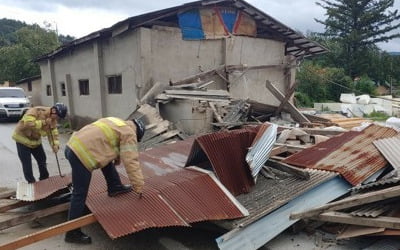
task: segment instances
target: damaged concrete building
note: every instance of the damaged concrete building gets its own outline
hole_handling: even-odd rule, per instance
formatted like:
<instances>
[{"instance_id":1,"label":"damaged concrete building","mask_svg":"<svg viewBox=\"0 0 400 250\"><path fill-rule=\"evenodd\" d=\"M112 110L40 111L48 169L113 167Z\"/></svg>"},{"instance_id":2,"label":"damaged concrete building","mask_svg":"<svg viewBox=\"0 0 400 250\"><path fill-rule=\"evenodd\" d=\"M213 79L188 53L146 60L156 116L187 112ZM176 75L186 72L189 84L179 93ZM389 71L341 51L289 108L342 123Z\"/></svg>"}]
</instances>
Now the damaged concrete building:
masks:
<instances>
[{"instance_id":1,"label":"damaged concrete building","mask_svg":"<svg viewBox=\"0 0 400 250\"><path fill-rule=\"evenodd\" d=\"M268 89L265 84L267 80L273 83L284 95L295 82L295 69L299 59L310 55L324 53L326 49L242 0L218 0L216 1L197 1L166 9L132 17L73 41L37 59L40 65L42 80L42 105L50 105L56 102L63 102L68 105L74 127L79 127L85 123L104 116L114 116L126 118L141 104L141 98L157 83L168 86L193 82L212 81L208 89L228 90L232 98L247 99L276 106L281 104ZM196 112L197 99L184 107L188 110L180 110L178 115L182 116ZM186 119L189 117L176 117L175 119Z\"/></svg>"}]
</instances>

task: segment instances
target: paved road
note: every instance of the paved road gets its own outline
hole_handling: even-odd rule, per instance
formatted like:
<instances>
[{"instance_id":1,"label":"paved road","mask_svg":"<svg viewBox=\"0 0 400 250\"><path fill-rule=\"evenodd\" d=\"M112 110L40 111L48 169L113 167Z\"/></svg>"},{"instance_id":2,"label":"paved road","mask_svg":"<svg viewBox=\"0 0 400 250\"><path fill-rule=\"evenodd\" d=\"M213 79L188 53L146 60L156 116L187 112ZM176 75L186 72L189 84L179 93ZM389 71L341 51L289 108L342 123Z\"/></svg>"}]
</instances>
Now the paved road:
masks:
<instances>
[{"instance_id":1,"label":"paved road","mask_svg":"<svg viewBox=\"0 0 400 250\"><path fill-rule=\"evenodd\" d=\"M15 141L11 137L14 129L16 125L16 122L8 122L0 121L0 151L1 159L0 166L1 164L0 173L0 187L3 187L15 189L17 181L24 181L21 165L17 154ZM46 138L43 138L43 145L47 155L48 168L50 175L58 175L58 170L54 153L52 151ZM64 134L60 136L60 140L62 145L58 155L62 171L63 172L70 172L70 168L67 161L63 155L63 147L68 136ZM36 179L38 179L38 168L36 162L32 156L33 169L34 173Z\"/></svg>"}]
</instances>

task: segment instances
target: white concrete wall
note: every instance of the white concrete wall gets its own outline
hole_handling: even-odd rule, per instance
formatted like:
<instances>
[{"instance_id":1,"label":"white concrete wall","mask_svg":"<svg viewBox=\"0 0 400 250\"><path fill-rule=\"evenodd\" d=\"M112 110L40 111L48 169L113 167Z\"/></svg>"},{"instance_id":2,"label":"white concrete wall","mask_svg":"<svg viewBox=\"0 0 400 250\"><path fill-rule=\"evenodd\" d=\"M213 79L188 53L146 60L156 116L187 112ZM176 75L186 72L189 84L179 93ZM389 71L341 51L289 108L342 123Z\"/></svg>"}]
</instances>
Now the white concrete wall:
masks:
<instances>
[{"instance_id":1,"label":"white concrete wall","mask_svg":"<svg viewBox=\"0 0 400 250\"><path fill-rule=\"evenodd\" d=\"M136 109L138 100L138 91L140 88L142 80L141 69L141 62L139 53L140 35L139 31L129 32L110 39L103 43L104 82L106 87L105 91L106 113L107 116L115 116L125 119ZM107 76L112 75L122 75L122 94L108 94L107 83Z\"/></svg>"},{"instance_id":2,"label":"white concrete wall","mask_svg":"<svg viewBox=\"0 0 400 250\"><path fill-rule=\"evenodd\" d=\"M37 79L33 81L32 82L32 89L30 92L28 89L28 82L26 82L16 85L19 87L23 88L26 95L30 99L32 106L37 106L42 105L41 102L41 79Z\"/></svg>"},{"instance_id":3,"label":"white concrete wall","mask_svg":"<svg viewBox=\"0 0 400 250\"><path fill-rule=\"evenodd\" d=\"M47 96L46 93L46 87L47 85L51 85L51 80L50 71L48 67L47 61L44 61L39 64L40 65L41 73L41 83L40 90L41 94L40 96L42 105L46 106L50 106L54 104L53 101L53 97L51 96Z\"/></svg>"},{"instance_id":4,"label":"white concrete wall","mask_svg":"<svg viewBox=\"0 0 400 250\"><path fill-rule=\"evenodd\" d=\"M151 29L147 28L138 28L101 41L95 41L74 48L69 52L50 61L54 64L54 80L57 93L57 100L68 104L68 97L61 97L60 82L67 83L67 75L70 75L72 87L71 96L71 103L74 116L95 119L105 116L114 116L126 118L136 109L138 98L142 97L154 82L159 82L165 84L181 80L190 76L217 68L222 65L238 65L245 64L249 66L270 65L285 63L284 44L276 41L246 37L235 37L226 39L186 41L182 39L180 28L155 26ZM269 80L284 93L284 68L267 68L248 71L235 81L233 77L241 74L232 74L228 77L233 81L230 88L233 97L245 99L249 98L261 102L276 105L280 103L269 92L265 86L265 81ZM53 96L46 96L46 85L52 85L51 72L51 63L41 62L42 78L42 104L47 105L52 105L54 101ZM122 94L108 94L107 83L107 75L122 75ZM89 79L90 95L86 96L79 95L78 79ZM225 89L224 82L216 76L219 81L213 86ZM101 90L101 83L103 83L103 96Z\"/></svg>"},{"instance_id":5,"label":"white concrete wall","mask_svg":"<svg viewBox=\"0 0 400 250\"><path fill-rule=\"evenodd\" d=\"M284 49L284 43L276 41L265 39L245 37L234 37L227 40L227 65L240 65L244 64L248 66L275 65L283 64L285 62ZM265 85L266 80L270 81L283 93L285 93L284 78L284 73L283 68L264 68L266 69L249 70L244 72L240 71L231 73L229 77L230 82L231 80L230 91L233 97L243 99L248 98L260 102L273 105L279 105L280 102L269 92Z\"/></svg>"},{"instance_id":6,"label":"white concrete wall","mask_svg":"<svg viewBox=\"0 0 400 250\"><path fill-rule=\"evenodd\" d=\"M190 76L206 71L214 69L224 64L222 56L222 50L223 40L200 40L192 41L182 40L182 35L179 28L163 27L157 26L150 30L141 27L143 34L142 41L146 43L151 38L150 46L142 46L141 54L144 67L144 78L147 79L151 78L155 81L166 83L170 81L178 81Z\"/></svg>"}]
</instances>

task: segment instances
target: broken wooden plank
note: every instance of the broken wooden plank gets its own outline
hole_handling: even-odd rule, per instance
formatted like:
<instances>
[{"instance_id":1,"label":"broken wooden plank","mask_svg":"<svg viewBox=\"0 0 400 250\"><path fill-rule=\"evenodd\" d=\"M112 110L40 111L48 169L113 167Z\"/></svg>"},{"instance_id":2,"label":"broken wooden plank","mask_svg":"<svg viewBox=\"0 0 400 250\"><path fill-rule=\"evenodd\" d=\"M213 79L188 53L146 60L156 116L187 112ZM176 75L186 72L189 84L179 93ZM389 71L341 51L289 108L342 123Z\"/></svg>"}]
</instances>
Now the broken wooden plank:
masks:
<instances>
[{"instance_id":1,"label":"broken wooden plank","mask_svg":"<svg viewBox=\"0 0 400 250\"><path fill-rule=\"evenodd\" d=\"M266 165L270 166L279 170L289 173L298 177L305 180L309 180L310 178L310 174L306 171L295 167L285 163L279 162L275 160L271 159L268 159L266 163Z\"/></svg>"},{"instance_id":2,"label":"broken wooden plank","mask_svg":"<svg viewBox=\"0 0 400 250\"><path fill-rule=\"evenodd\" d=\"M68 231L82 227L93 223L97 221L93 213L85 216L51 227L32 234L21 237L13 241L0 245L0 250L11 250L23 247L34 243Z\"/></svg>"},{"instance_id":3,"label":"broken wooden plank","mask_svg":"<svg viewBox=\"0 0 400 250\"><path fill-rule=\"evenodd\" d=\"M204 101L221 102L225 105L228 105L230 102L229 98L224 97L218 98L214 96L212 97L208 97L202 96L204 97L196 96L177 95L167 94L162 94L158 95L161 96L165 95L165 97L173 98L178 99L182 99L195 100ZM158 99L158 96L157 97Z\"/></svg>"},{"instance_id":4,"label":"broken wooden plank","mask_svg":"<svg viewBox=\"0 0 400 250\"><path fill-rule=\"evenodd\" d=\"M304 131L309 134L314 135L321 135L330 136L342 134L343 133L348 131L329 130L325 129L306 128L300 128Z\"/></svg>"},{"instance_id":5,"label":"broken wooden plank","mask_svg":"<svg viewBox=\"0 0 400 250\"><path fill-rule=\"evenodd\" d=\"M299 122L311 122L290 102L287 102L284 106L288 109L293 118L294 118ZM285 100L285 96L268 80L266 82L266 86L277 99L281 102L282 102Z\"/></svg>"},{"instance_id":6,"label":"broken wooden plank","mask_svg":"<svg viewBox=\"0 0 400 250\"><path fill-rule=\"evenodd\" d=\"M223 121L222 117L221 117L216 108L215 104L212 102L208 102L209 105L213 112L215 119L220 123L224 122Z\"/></svg>"},{"instance_id":7,"label":"broken wooden plank","mask_svg":"<svg viewBox=\"0 0 400 250\"><path fill-rule=\"evenodd\" d=\"M9 212L0 214L0 230L1 230L19 225L40 218L45 217L50 215L68 210L69 206L69 203L63 203L65 204L60 204L52 207L36 211L27 213L16 212L12 213Z\"/></svg>"},{"instance_id":8,"label":"broken wooden plank","mask_svg":"<svg viewBox=\"0 0 400 250\"><path fill-rule=\"evenodd\" d=\"M287 152L287 147L282 145L283 146L279 146L272 148L272 149L270 153L270 157L273 156L275 156L281 154L285 152Z\"/></svg>"},{"instance_id":9,"label":"broken wooden plank","mask_svg":"<svg viewBox=\"0 0 400 250\"><path fill-rule=\"evenodd\" d=\"M290 87L285 96L284 99L283 99L275 112L275 114L276 116L280 114L283 109L283 108L292 96L294 92L296 87L297 87L298 83L296 80L291 87Z\"/></svg>"},{"instance_id":10,"label":"broken wooden plank","mask_svg":"<svg viewBox=\"0 0 400 250\"><path fill-rule=\"evenodd\" d=\"M0 199L9 198L9 197L14 196L16 195L16 191L14 190L5 190L1 192L0 195Z\"/></svg>"},{"instance_id":11,"label":"broken wooden plank","mask_svg":"<svg viewBox=\"0 0 400 250\"><path fill-rule=\"evenodd\" d=\"M337 236L336 239L343 239L355 237L372 234L384 232L385 230L385 228L381 227L369 227L354 225L349 225L346 229Z\"/></svg>"},{"instance_id":12,"label":"broken wooden plank","mask_svg":"<svg viewBox=\"0 0 400 250\"><path fill-rule=\"evenodd\" d=\"M215 69L213 69L209 71L199 73L188 77L178 81L173 82L169 83L173 86L184 84L192 83L194 82L198 82L199 79L206 79L211 77L215 75L217 71L221 70L225 70L225 65L223 65Z\"/></svg>"},{"instance_id":13,"label":"broken wooden plank","mask_svg":"<svg viewBox=\"0 0 400 250\"><path fill-rule=\"evenodd\" d=\"M176 95L199 96L203 96L222 97L230 97L230 95L228 91L224 90L207 90L201 91L203 90L190 90L176 89L172 89L170 90L165 90L164 92L168 95Z\"/></svg>"},{"instance_id":14,"label":"broken wooden plank","mask_svg":"<svg viewBox=\"0 0 400 250\"><path fill-rule=\"evenodd\" d=\"M9 210L17 208L23 206L27 204L27 202L13 199L1 199L0 202L0 211L1 213Z\"/></svg>"},{"instance_id":15,"label":"broken wooden plank","mask_svg":"<svg viewBox=\"0 0 400 250\"><path fill-rule=\"evenodd\" d=\"M347 224L365 226L376 227L380 227L394 229L400 229L400 218L393 217L381 216L375 218L357 217L351 215L346 213L340 212L332 211L330 212L326 212L316 216L312 217L312 219L315 219L328 222Z\"/></svg>"},{"instance_id":16,"label":"broken wooden plank","mask_svg":"<svg viewBox=\"0 0 400 250\"><path fill-rule=\"evenodd\" d=\"M140 103L143 104L148 103L153 100L154 100L157 95L161 93L165 90L166 86L159 82L156 82L147 92L140 100Z\"/></svg>"},{"instance_id":17,"label":"broken wooden plank","mask_svg":"<svg viewBox=\"0 0 400 250\"><path fill-rule=\"evenodd\" d=\"M387 199L400 196L400 185L376 191L351 196L347 198L334 202L303 212L295 213L290 214L290 219L300 219L312 217L316 216L324 212L338 210L352 207L369 203Z\"/></svg>"}]
</instances>

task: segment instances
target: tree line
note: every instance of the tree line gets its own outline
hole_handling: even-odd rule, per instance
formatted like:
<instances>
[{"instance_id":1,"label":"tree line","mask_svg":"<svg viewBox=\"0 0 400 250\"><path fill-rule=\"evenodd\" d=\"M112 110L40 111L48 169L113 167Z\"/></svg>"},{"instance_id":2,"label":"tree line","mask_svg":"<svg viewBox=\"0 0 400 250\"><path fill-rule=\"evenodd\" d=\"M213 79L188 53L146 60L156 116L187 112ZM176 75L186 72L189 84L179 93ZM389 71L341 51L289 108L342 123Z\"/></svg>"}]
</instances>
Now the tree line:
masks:
<instances>
[{"instance_id":1,"label":"tree line","mask_svg":"<svg viewBox=\"0 0 400 250\"><path fill-rule=\"evenodd\" d=\"M47 25L46 28L42 28L37 24L31 25L18 21L4 18L0 20L0 83L7 81L14 82L26 78L38 75L40 75L40 69L38 64L34 62L34 59L51 51L57 48L62 44L74 40L74 38L70 36L58 35L56 30L52 29L51 25Z\"/></svg>"},{"instance_id":2,"label":"tree line","mask_svg":"<svg viewBox=\"0 0 400 250\"><path fill-rule=\"evenodd\" d=\"M314 19L325 26L325 31L321 33L307 33L309 39L316 41L328 49L328 53L309 59L305 59L301 65L297 74L298 86L296 96L299 106L311 106L315 102L338 102L341 93L369 94L373 96L377 95L376 86L386 86L395 96L400 94L396 89L400 84L400 58L399 53L390 53L380 50L376 44L380 42L387 42L400 36L400 16L397 10L392 10L394 0L323 0L315 3L326 10L326 20Z\"/></svg>"}]
</instances>

